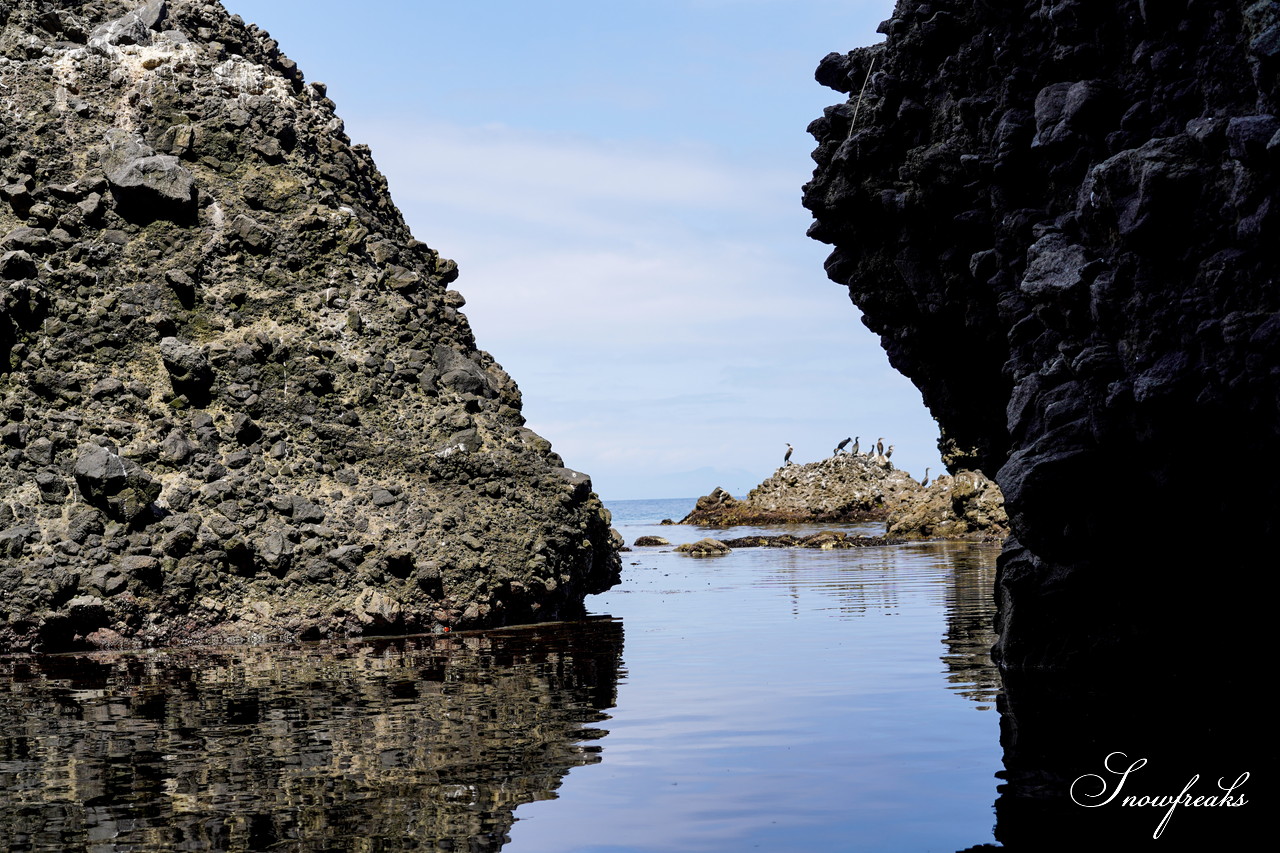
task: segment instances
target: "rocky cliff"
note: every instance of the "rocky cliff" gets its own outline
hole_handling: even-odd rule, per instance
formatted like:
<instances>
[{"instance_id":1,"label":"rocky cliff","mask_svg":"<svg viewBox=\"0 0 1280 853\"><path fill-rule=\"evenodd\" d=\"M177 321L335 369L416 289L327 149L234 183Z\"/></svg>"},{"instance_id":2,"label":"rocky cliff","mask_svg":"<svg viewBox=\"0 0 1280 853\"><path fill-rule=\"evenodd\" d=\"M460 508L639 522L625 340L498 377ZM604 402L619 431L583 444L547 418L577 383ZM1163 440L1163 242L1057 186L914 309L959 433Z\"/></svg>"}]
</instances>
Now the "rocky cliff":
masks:
<instances>
[{"instance_id":1,"label":"rocky cliff","mask_svg":"<svg viewBox=\"0 0 1280 853\"><path fill-rule=\"evenodd\" d=\"M620 566L607 515L584 475L566 468L547 442L524 427L517 385L474 341L453 282L456 266L410 235L367 148L350 143L322 83L308 83L267 33L198 0L0 0L0 442L0 650L163 642L213 635L229 638L399 632L555 618L617 581Z\"/></svg>"},{"instance_id":2,"label":"rocky cliff","mask_svg":"<svg viewBox=\"0 0 1280 853\"><path fill-rule=\"evenodd\" d=\"M942 451L949 466L996 471L1013 527L997 578L1000 662L1008 669L1049 667L1159 652L1183 637L1192 614L1201 634L1234 635L1255 616L1238 584L1201 582L1205 570L1229 569L1246 588L1280 517L1279 481L1254 470L1273 457L1280 435L1280 288L1275 283L1280 211L1275 192L1280 154L1280 3L1195 0L917 2L902 2L882 27L885 43L822 59L816 79L849 97L811 124L817 168L803 199L816 218L810 236L833 245L826 272L848 290L895 366L914 381L943 430Z\"/></svg>"}]
</instances>

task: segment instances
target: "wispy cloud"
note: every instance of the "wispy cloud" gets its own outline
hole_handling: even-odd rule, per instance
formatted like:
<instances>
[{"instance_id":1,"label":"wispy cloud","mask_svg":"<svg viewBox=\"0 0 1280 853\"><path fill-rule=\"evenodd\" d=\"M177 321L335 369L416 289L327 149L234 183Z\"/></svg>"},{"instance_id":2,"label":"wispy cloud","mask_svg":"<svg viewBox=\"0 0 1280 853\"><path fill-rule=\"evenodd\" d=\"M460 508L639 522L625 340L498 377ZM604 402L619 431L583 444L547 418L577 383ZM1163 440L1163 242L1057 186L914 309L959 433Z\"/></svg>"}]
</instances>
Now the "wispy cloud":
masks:
<instances>
[{"instance_id":1,"label":"wispy cloud","mask_svg":"<svg viewBox=\"0 0 1280 853\"><path fill-rule=\"evenodd\" d=\"M445 207L474 217L521 222L542 232L560 231L577 240L652 236L664 232L666 225L714 212L732 212L740 219L754 210L777 210L761 201L799 197L795 173L751 170L726 164L703 145L662 146L521 130L496 123L477 128L411 121L361 124L361 132L368 135L381 169L399 178L392 186L393 196L403 208Z\"/></svg>"},{"instance_id":2,"label":"wispy cloud","mask_svg":"<svg viewBox=\"0 0 1280 853\"><path fill-rule=\"evenodd\" d=\"M925 464L933 464L933 428L908 383L889 368L876 339L861 326L844 290L826 281L820 264L826 250L802 236L809 217L799 205L799 175L757 166L706 146L637 144L492 126L472 127L385 120L351 128L358 140L368 142L415 234L461 264L460 288L480 346L491 351L522 386L530 425L552 441L571 466L588 471L605 494L636 497L663 472L686 472L706 467L768 473L780 462L785 440L811 459L826 455L845 432L902 419L902 405L912 407L896 458L912 463L911 444Z\"/></svg>"}]
</instances>

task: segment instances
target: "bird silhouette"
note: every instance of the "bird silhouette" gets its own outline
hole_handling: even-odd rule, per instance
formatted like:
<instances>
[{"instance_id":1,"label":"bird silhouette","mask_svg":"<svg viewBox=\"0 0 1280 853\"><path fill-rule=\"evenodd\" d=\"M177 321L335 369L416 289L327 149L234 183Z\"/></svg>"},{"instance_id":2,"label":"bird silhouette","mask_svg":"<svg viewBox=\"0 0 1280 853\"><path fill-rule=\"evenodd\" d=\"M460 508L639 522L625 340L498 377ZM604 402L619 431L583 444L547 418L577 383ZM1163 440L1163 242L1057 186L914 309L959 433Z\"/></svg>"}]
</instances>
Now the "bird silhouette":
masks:
<instances>
[{"instance_id":1,"label":"bird silhouette","mask_svg":"<svg viewBox=\"0 0 1280 853\"><path fill-rule=\"evenodd\" d=\"M793 452L793 448L791 444L787 442L787 450L784 456L784 465L789 465L791 457Z\"/></svg>"}]
</instances>

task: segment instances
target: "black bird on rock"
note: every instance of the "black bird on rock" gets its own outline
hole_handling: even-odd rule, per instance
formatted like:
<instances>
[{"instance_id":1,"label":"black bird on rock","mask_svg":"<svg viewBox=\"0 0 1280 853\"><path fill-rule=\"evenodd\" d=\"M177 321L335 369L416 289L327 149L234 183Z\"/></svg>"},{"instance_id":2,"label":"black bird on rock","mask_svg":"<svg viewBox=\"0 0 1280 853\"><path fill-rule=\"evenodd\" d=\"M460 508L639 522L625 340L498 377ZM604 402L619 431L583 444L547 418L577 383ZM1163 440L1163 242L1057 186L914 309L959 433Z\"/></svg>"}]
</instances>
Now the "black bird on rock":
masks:
<instances>
[{"instance_id":1,"label":"black bird on rock","mask_svg":"<svg viewBox=\"0 0 1280 853\"><path fill-rule=\"evenodd\" d=\"M852 440L852 437L848 437L839 443L833 452L833 455L839 455L844 449Z\"/></svg>"},{"instance_id":2,"label":"black bird on rock","mask_svg":"<svg viewBox=\"0 0 1280 853\"><path fill-rule=\"evenodd\" d=\"M784 456L784 465L789 465L791 457L793 452L793 448L791 444L787 442L787 450Z\"/></svg>"}]
</instances>

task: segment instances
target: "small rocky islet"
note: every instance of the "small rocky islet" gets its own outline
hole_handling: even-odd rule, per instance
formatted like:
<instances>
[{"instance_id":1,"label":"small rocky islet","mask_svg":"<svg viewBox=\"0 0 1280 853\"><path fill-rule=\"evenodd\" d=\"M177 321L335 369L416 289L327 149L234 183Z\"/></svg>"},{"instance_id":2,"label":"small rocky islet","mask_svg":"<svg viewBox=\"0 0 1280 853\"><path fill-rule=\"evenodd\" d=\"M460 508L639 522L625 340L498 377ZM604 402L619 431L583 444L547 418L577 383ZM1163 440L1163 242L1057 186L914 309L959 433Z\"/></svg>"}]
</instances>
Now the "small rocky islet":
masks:
<instances>
[{"instance_id":1,"label":"small rocky islet","mask_svg":"<svg viewBox=\"0 0 1280 853\"><path fill-rule=\"evenodd\" d=\"M773 536L756 535L716 541L734 547L803 547L829 549L891 544L920 539L957 539L1000 542L1008 535L1008 521L999 487L979 471L962 471L922 484L881 456L840 453L816 462L783 465L741 500L718 487L698 500L694 509L676 524L722 527L795 524L885 522L885 536L851 536L831 530L800 537L788 534ZM712 553L714 549L690 542L685 552Z\"/></svg>"},{"instance_id":2,"label":"small rocky islet","mask_svg":"<svg viewBox=\"0 0 1280 853\"><path fill-rule=\"evenodd\" d=\"M351 144L322 83L308 82L268 33L229 14L218 3L193 0L0 0L0 78L8 111L0 131L0 561L0 652L427 631L559 618L620 579L619 539L587 476L566 467L548 442L524 426L519 388L489 354L477 348L455 289L456 266L410 234L367 147Z\"/></svg>"}]
</instances>

